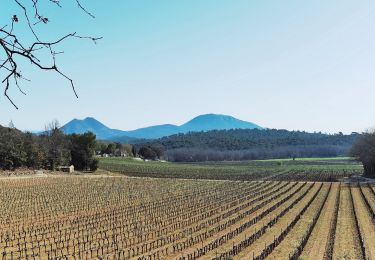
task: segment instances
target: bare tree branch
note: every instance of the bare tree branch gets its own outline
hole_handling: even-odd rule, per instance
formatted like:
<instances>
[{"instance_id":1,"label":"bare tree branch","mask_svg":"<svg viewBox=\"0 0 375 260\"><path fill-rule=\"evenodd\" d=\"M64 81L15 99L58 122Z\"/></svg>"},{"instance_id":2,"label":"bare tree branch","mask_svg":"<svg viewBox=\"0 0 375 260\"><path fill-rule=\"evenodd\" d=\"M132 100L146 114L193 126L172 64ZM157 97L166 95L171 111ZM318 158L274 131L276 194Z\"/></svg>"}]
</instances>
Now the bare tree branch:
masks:
<instances>
[{"instance_id":1,"label":"bare tree branch","mask_svg":"<svg viewBox=\"0 0 375 260\"><path fill-rule=\"evenodd\" d=\"M92 40L95 44L102 37L78 36L76 32L70 33L55 40L50 42L46 41L42 41L37 33L36 28L37 24L47 24L50 22L49 18L41 14L39 4L39 0L9 0L14 2L19 7L19 11L22 11L22 16L25 20L28 27L34 38L34 42L27 47L14 32L15 25L20 22L20 18L16 15L11 16L11 24L0 27L0 58L0 71L5 71L4 76L1 81L4 87L4 95L17 110L17 106L13 101L8 94L9 89L13 84L22 94L27 95L20 86L19 80L30 81L24 77L18 67L19 61L22 60L28 61L32 65L42 70L53 71L69 82L73 91L75 96L78 97L73 80L64 73L57 64L56 60L56 56L64 52L54 50L58 45L69 38L84 39ZM95 18L95 16L84 7L79 0L71 0L76 2L79 8L90 17ZM38 52L47 50L52 61L44 61L47 59L38 58ZM48 0L48 2L62 9L60 0ZM33 13L33 17L28 14ZM29 1L28 5L24 3Z\"/></svg>"}]
</instances>

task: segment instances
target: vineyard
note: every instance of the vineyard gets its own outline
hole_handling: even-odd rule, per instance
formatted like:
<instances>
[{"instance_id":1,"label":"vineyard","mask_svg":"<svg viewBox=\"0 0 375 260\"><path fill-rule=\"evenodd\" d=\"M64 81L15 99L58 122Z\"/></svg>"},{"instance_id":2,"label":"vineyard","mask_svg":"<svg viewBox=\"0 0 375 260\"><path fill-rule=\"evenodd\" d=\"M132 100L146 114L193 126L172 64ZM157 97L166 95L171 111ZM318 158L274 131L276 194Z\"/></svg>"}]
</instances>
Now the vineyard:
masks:
<instances>
[{"instance_id":1,"label":"vineyard","mask_svg":"<svg viewBox=\"0 0 375 260\"><path fill-rule=\"evenodd\" d=\"M331 182L340 181L344 178L354 175L360 175L363 171L363 167L356 162L348 160L298 160L294 161L290 160L286 161L271 160L263 161L233 162L224 162L197 164L182 164L162 162L146 162L113 158L101 158L100 163L100 168L106 170L123 174L127 176L136 177L169 178L196 179L226 180L247 181L269 180L302 181L329 181Z\"/></svg>"},{"instance_id":2,"label":"vineyard","mask_svg":"<svg viewBox=\"0 0 375 260\"><path fill-rule=\"evenodd\" d=\"M0 259L177 259L182 260L199 259L375 259L375 186L367 183L292 181L286 179L288 175L281 171L266 177L284 176L281 180L275 179L252 181L200 180L157 178L131 178L121 175L48 175L38 178L0 177ZM326 178L325 173L319 176Z\"/></svg>"}]
</instances>

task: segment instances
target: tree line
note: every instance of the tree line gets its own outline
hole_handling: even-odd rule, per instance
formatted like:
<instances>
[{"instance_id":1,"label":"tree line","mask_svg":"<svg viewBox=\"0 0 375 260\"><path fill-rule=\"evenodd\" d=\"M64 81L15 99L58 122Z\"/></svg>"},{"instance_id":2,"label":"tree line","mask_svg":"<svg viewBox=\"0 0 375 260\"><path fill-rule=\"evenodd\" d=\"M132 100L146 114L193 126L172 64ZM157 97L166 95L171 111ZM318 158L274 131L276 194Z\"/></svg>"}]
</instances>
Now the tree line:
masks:
<instances>
[{"instance_id":1,"label":"tree line","mask_svg":"<svg viewBox=\"0 0 375 260\"><path fill-rule=\"evenodd\" d=\"M110 142L99 141L97 145L96 152L97 155L105 156L128 157L136 157L138 153L134 150L134 146L130 144L125 144L117 142L112 143Z\"/></svg>"},{"instance_id":2,"label":"tree line","mask_svg":"<svg viewBox=\"0 0 375 260\"><path fill-rule=\"evenodd\" d=\"M96 170L98 166L98 160L95 155L102 155L134 157L151 160L164 159L176 162L231 161L281 158L353 156L363 164L365 175L369 177L375 177L375 131L360 134L356 133L345 135L341 133L335 134L312 133L293 131L269 129L263 130L226 130L180 134L142 143L132 144L111 143L97 142L94 134L90 132L79 134L65 135L56 121L47 126L45 132L38 134L17 130L12 123L7 127L0 126L0 169L6 169L10 170L22 167L37 169L47 169L54 170L59 167L73 164L77 170Z\"/></svg>"},{"instance_id":3,"label":"tree line","mask_svg":"<svg viewBox=\"0 0 375 260\"><path fill-rule=\"evenodd\" d=\"M82 134L73 134L67 135L61 130L57 121L48 124L44 132L38 134L34 134L30 132L23 132L19 130L11 123L6 127L0 126L0 169L7 170L12 170L23 167L34 169L44 169L55 170L61 166L74 165L75 169L95 171L98 167L98 159L94 156L101 155L131 157L139 157L143 159L153 160L162 159L164 155L164 147L157 145L148 145L134 146L130 144L98 142L95 135L90 132Z\"/></svg>"},{"instance_id":4,"label":"tree line","mask_svg":"<svg viewBox=\"0 0 375 260\"><path fill-rule=\"evenodd\" d=\"M28 132L25 133L17 129L11 123L9 128L0 126L0 169L13 170L20 167L25 167L35 169L44 169L55 170L60 166L64 166L73 164L76 170L96 170L98 166L98 160L94 157L96 145L96 136L92 133L66 135L61 131L57 122L53 122L47 126L45 131L38 135Z\"/></svg>"},{"instance_id":5,"label":"tree line","mask_svg":"<svg viewBox=\"0 0 375 260\"><path fill-rule=\"evenodd\" d=\"M124 157L138 157L143 159L152 160L159 160L164 158L164 154L165 150L162 145L154 144L135 145L119 143L119 142L110 143L101 141L97 146L97 155L105 156Z\"/></svg>"},{"instance_id":6,"label":"tree line","mask_svg":"<svg viewBox=\"0 0 375 260\"><path fill-rule=\"evenodd\" d=\"M184 162L219 161L228 160L232 161L279 158L310 157L328 157L345 156L349 155L352 146L361 134L355 133L345 135L341 133L336 134L310 133L302 131L294 131L270 129L261 130L257 129L236 129L232 130L217 130L205 132L195 132L184 134L179 134L154 140L136 144L137 147L146 146L154 146L161 147L165 152L164 156L168 161Z\"/></svg>"},{"instance_id":7,"label":"tree line","mask_svg":"<svg viewBox=\"0 0 375 260\"><path fill-rule=\"evenodd\" d=\"M241 150L226 150L191 148L179 148L165 151L165 157L168 161L179 162L194 162L217 161L233 161L256 160L272 159L293 158L303 158L326 157L331 157L344 156L348 155L348 151L350 150L350 146L315 145L308 146L288 146L276 147L271 149L267 148L256 148Z\"/></svg>"}]
</instances>

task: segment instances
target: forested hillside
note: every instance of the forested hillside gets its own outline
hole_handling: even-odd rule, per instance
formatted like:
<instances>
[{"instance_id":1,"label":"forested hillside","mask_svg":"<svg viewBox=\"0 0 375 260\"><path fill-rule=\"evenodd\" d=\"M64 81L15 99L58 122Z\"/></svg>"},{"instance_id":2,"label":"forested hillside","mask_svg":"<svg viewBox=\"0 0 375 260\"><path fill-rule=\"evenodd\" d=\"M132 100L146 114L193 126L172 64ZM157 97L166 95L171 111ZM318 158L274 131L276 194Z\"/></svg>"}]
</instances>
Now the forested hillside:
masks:
<instances>
[{"instance_id":1,"label":"forested hillside","mask_svg":"<svg viewBox=\"0 0 375 260\"><path fill-rule=\"evenodd\" d=\"M174 135L138 145L161 146L165 149L166 158L171 161L199 161L240 160L277 158L308 157L326 157L343 156L347 155L352 145L358 137L359 133L353 133L349 135L345 135L341 133L337 134L310 133L299 131L293 131L270 129L261 130L257 129L238 129L234 130L224 130L183 134Z\"/></svg>"}]
</instances>

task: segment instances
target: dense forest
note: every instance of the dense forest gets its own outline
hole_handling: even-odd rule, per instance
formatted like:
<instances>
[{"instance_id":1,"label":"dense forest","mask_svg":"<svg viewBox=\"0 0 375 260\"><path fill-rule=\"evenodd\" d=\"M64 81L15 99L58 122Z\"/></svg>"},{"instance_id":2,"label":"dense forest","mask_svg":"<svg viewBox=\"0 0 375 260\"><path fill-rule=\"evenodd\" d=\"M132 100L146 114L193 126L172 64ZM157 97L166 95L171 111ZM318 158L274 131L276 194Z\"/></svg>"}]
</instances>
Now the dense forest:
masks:
<instances>
[{"instance_id":1,"label":"dense forest","mask_svg":"<svg viewBox=\"0 0 375 260\"><path fill-rule=\"evenodd\" d=\"M12 170L17 168L24 167L35 169L47 169L54 170L61 166L74 165L77 170L96 170L98 166L98 160L94 158L96 146L96 139L95 135L91 133L67 135L63 134L56 122L50 124L44 132L38 135L30 133L25 133L18 130L13 126L7 127L0 126L0 169L5 169Z\"/></svg>"},{"instance_id":2,"label":"dense forest","mask_svg":"<svg viewBox=\"0 0 375 260\"><path fill-rule=\"evenodd\" d=\"M351 147L361 134L355 133L345 135L341 133L335 134L311 133L300 131L293 131L270 129L261 130L257 129L236 129L232 130L218 130L206 132L199 132L184 134L178 134L151 141L136 144L137 147L147 146L152 147L158 146L164 148L165 152L165 158L170 161L183 162L213 161L230 160L247 160L258 159L281 158L308 157L327 157L344 156L348 155Z\"/></svg>"},{"instance_id":3,"label":"dense forest","mask_svg":"<svg viewBox=\"0 0 375 260\"><path fill-rule=\"evenodd\" d=\"M356 133L345 135L341 133L335 134L312 133L293 131L269 129L261 130L257 129L247 130L243 129L227 130L219 130L204 132L195 132L184 134L179 134L150 141L144 140L133 145L116 143L97 142L95 135L90 132L79 134L65 135L56 123L49 125L47 130L38 135L22 132L13 127L0 127L0 169L13 169L21 167L49 169L53 170L60 166L73 164L78 170L96 170L99 161L93 155L112 156L138 157L151 160L162 159L175 162L231 161L283 158L320 157L348 156L351 148L360 135Z\"/></svg>"}]
</instances>

